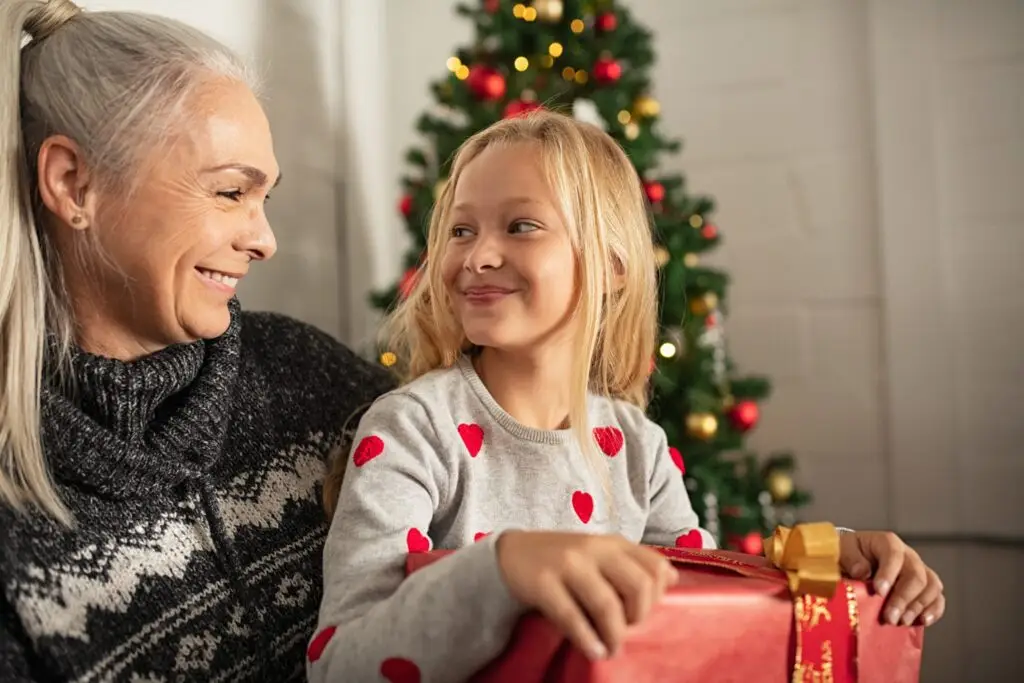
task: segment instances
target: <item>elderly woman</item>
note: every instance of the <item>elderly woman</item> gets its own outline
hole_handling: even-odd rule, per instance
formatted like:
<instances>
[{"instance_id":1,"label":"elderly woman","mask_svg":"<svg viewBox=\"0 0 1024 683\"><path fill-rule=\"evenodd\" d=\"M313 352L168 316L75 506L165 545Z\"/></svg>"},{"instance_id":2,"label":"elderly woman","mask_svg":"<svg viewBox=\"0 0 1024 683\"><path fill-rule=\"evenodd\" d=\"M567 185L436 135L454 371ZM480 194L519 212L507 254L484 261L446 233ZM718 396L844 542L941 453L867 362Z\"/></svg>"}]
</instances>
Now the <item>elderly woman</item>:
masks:
<instances>
[{"instance_id":1,"label":"elderly woman","mask_svg":"<svg viewBox=\"0 0 1024 683\"><path fill-rule=\"evenodd\" d=\"M342 430L355 412L389 387L389 378L321 332L283 316L242 313L234 296L238 281L277 249L263 206L280 176L267 119L253 94L251 76L233 53L197 31L167 19L127 13L82 13L68 1L4 0L0 5L0 356L0 680L242 680L281 681L302 677L303 654L317 614L325 523L319 495L326 455L345 438Z\"/></svg>"},{"instance_id":2,"label":"elderly woman","mask_svg":"<svg viewBox=\"0 0 1024 683\"><path fill-rule=\"evenodd\" d=\"M276 245L263 206L280 176L268 126L246 69L230 51L201 33L168 19L116 12L81 13L69 0L1 0L0 7L0 428L0 681L284 681L302 678L306 647L316 622L322 582L321 559L326 527L318 498L328 452L348 445L346 425L354 426L360 410L392 386L389 378L322 333L282 316L241 312L234 291L253 263L272 257ZM867 532L843 537L846 570L866 578L874 567L876 587L890 585L895 619L939 618L944 606L940 583L919 557L892 534Z\"/></svg>"}]
</instances>

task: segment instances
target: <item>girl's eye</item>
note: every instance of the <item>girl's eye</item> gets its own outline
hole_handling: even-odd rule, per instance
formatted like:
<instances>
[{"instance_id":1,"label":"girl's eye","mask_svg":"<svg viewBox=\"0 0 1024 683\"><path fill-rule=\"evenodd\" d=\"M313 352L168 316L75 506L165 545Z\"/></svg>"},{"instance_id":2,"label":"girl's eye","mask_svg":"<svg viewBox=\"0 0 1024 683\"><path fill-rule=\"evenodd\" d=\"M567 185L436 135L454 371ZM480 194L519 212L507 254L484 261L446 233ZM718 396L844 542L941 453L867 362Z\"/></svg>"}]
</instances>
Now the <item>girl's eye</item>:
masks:
<instances>
[{"instance_id":1,"label":"girl's eye","mask_svg":"<svg viewBox=\"0 0 1024 683\"><path fill-rule=\"evenodd\" d=\"M509 231L513 233L522 233L534 231L538 229L537 225L528 221L516 221L510 226Z\"/></svg>"},{"instance_id":2,"label":"girl's eye","mask_svg":"<svg viewBox=\"0 0 1024 683\"><path fill-rule=\"evenodd\" d=\"M232 190L221 192L217 192L218 196L224 197L233 201L237 202L241 199L244 194L241 190L234 189L236 190Z\"/></svg>"},{"instance_id":3,"label":"girl's eye","mask_svg":"<svg viewBox=\"0 0 1024 683\"><path fill-rule=\"evenodd\" d=\"M458 226L451 229L451 237L456 238L467 236L470 232L468 228L459 226Z\"/></svg>"}]
</instances>

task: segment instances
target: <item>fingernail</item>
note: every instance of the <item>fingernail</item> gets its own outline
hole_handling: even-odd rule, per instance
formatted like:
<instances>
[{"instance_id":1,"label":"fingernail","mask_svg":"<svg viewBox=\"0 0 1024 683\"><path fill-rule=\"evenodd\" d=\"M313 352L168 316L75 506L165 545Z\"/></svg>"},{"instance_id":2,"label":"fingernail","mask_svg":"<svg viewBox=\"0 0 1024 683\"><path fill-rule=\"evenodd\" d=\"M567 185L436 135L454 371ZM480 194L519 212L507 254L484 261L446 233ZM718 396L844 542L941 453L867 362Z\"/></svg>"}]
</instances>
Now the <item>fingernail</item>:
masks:
<instances>
[{"instance_id":1,"label":"fingernail","mask_svg":"<svg viewBox=\"0 0 1024 683\"><path fill-rule=\"evenodd\" d=\"M589 655L591 659L596 660L606 659L608 656L608 652L605 646L600 641L592 644L589 650Z\"/></svg>"},{"instance_id":2,"label":"fingernail","mask_svg":"<svg viewBox=\"0 0 1024 683\"><path fill-rule=\"evenodd\" d=\"M923 619L923 622L925 626L929 626L933 623L935 618L932 614L926 614Z\"/></svg>"},{"instance_id":3,"label":"fingernail","mask_svg":"<svg viewBox=\"0 0 1024 683\"><path fill-rule=\"evenodd\" d=\"M888 593L890 589L890 585L888 581L883 580L875 582L875 590L880 596L885 597Z\"/></svg>"},{"instance_id":4,"label":"fingernail","mask_svg":"<svg viewBox=\"0 0 1024 683\"><path fill-rule=\"evenodd\" d=\"M903 616L902 621L903 625L907 626L911 625L916 618L916 614L908 610Z\"/></svg>"},{"instance_id":5,"label":"fingernail","mask_svg":"<svg viewBox=\"0 0 1024 683\"><path fill-rule=\"evenodd\" d=\"M900 615L900 610L897 608L891 608L887 613L887 620L889 624L894 625L898 623Z\"/></svg>"}]
</instances>

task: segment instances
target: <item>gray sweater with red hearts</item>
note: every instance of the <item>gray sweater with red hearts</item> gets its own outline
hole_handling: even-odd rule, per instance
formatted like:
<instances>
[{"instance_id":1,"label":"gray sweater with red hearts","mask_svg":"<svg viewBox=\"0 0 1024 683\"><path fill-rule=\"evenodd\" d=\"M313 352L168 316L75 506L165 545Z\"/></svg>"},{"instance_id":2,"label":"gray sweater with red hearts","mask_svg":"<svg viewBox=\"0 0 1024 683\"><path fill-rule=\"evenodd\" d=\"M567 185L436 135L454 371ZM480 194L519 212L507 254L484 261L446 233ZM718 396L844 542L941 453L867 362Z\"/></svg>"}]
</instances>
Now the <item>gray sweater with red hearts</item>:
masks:
<instances>
[{"instance_id":1,"label":"gray sweater with red hearts","mask_svg":"<svg viewBox=\"0 0 1024 683\"><path fill-rule=\"evenodd\" d=\"M307 673L310 681L464 681L502 651L524 607L509 594L496 561L495 542L502 530L521 528L620 534L633 541L665 546L714 547L713 537L700 528L685 488L678 453L669 449L664 432L638 408L621 401L592 396L589 401L589 423L607 478L588 463L571 430L545 431L523 426L499 406L465 357L452 368L435 371L378 399L360 422L324 554L324 591L317 628L309 643ZM405 578L406 554L431 549L460 549L448 557Z\"/></svg>"}]
</instances>

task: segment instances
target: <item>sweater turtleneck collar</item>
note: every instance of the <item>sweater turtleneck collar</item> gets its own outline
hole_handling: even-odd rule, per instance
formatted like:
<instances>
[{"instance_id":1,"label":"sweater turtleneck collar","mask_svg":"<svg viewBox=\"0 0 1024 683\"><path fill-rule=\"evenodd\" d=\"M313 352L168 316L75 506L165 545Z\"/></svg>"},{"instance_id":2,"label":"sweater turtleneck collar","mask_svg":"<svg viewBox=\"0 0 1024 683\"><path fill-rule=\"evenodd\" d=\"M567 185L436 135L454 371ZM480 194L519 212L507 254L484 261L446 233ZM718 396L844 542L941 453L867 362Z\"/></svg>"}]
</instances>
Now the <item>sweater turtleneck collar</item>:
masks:
<instances>
[{"instance_id":1,"label":"sweater turtleneck collar","mask_svg":"<svg viewBox=\"0 0 1024 683\"><path fill-rule=\"evenodd\" d=\"M122 499L150 495L198 478L215 464L222 450L238 371L240 343L240 309L236 299L230 302L231 322L226 332L216 339L175 345L129 363L99 356L73 347L70 359L70 382L50 382L43 388L43 432L48 461L59 481L85 486L103 496Z\"/></svg>"}]
</instances>

